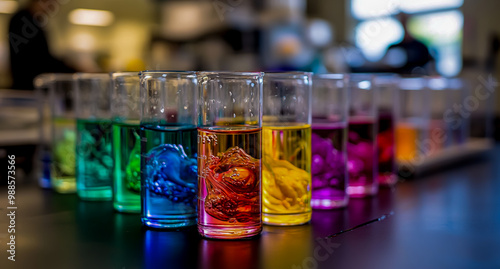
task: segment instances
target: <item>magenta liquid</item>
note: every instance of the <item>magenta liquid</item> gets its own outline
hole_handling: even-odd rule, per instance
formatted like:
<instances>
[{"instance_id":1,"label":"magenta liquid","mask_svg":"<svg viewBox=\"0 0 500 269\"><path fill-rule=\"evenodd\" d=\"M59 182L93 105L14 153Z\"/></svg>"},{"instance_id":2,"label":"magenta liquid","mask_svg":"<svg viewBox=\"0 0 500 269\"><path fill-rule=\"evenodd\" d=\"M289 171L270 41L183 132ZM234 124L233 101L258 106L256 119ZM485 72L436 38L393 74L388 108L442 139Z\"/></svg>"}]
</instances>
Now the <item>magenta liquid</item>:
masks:
<instances>
[{"instance_id":1,"label":"magenta liquid","mask_svg":"<svg viewBox=\"0 0 500 269\"><path fill-rule=\"evenodd\" d=\"M349 185L347 190L350 197L363 197L375 195L378 191L378 183L376 175L378 168L378 160L376 154L376 140L375 133L376 129L375 120L371 118L362 118L360 119L354 118L349 119L348 141L347 146L348 163Z\"/></svg>"},{"instance_id":2,"label":"magenta liquid","mask_svg":"<svg viewBox=\"0 0 500 269\"><path fill-rule=\"evenodd\" d=\"M326 209L341 208L347 206L348 202L348 196L346 191L347 185L347 161L346 148L347 124L332 123L330 124L312 124L312 195L311 204L314 209Z\"/></svg>"},{"instance_id":3,"label":"magenta liquid","mask_svg":"<svg viewBox=\"0 0 500 269\"><path fill-rule=\"evenodd\" d=\"M378 163L378 183L382 186L392 186L396 184L398 178L396 173L395 160L394 143L395 145L394 136L394 123L392 113L389 111L379 111L379 125L377 139Z\"/></svg>"}]
</instances>

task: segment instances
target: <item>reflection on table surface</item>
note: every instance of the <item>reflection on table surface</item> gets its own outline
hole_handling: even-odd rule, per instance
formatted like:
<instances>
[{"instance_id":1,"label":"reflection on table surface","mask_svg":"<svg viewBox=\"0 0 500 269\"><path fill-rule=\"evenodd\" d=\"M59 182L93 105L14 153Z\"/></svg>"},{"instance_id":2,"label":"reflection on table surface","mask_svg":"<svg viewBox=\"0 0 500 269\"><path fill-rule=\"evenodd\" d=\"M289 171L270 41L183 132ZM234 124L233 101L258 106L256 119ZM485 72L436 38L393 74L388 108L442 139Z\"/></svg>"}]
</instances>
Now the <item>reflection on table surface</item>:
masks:
<instances>
[{"instance_id":1,"label":"reflection on table surface","mask_svg":"<svg viewBox=\"0 0 500 269\"><path fill-rule=\"evenodd\" d=\"M314 211L311 224L291 227L265 226L262 235L253 239L234 241L210 240L200 238L195 227L176 231L147 230L141 227L139 215L114 213L111 202L80 202L75 195L62 195L38 189L35 184L18 186L18 228L17 247L20 253L15 265L20 267L37 266L60 268L235 268L404 268L410 265L420 268L463 268L496 266L500 265L498 253L500 246L500 197L497 193L500 188L500 147L496 147L493 158L464 166L428 177L402 182L394 189L382 189L376 197L364 199L352 199L347 209L330 211ZM330 238L335 234L392 213L386 218ZM0 227L6 225L6 218L0 218ZM0 233L0 243L4 243L6 237ZM1 259L0 266L4 268L5 259Z\"/></svg>"}]
</instances>

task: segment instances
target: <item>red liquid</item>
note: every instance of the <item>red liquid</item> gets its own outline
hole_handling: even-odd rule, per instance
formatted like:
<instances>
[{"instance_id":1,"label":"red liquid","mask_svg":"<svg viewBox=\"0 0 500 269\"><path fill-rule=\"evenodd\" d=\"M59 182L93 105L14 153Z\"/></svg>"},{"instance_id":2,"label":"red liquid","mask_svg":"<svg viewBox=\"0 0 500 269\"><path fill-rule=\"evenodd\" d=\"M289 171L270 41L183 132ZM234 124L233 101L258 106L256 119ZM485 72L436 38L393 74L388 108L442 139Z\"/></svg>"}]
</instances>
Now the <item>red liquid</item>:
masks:
<instances>
[{"instance_id":1,"label":"red liquid","mask_svg":"<svg viewBox=\"0 0 500 269\"><path fill-rule=\"evenodd\" d=\"M376 158L376 151L375 120L371 118L351 118L349 122L348 141L347 149L348 153L348 161L349 183L348 192L351 197L362 197L374 195L378 192L378 182L376 177L378 165L378 158Z\"/></svg>"},{"instance_id":2,"label":"red liquid","mask_svg":"<svg viewBox=\"0 0 500 269\"><path fill-rule=\"evenodd\" d=\"M394 124L392 114L390 111L379 111L379 129L377 137L378 161L378 181L380 185L385 186L393 186L397 182L397 178L395 164L395 154L394 147L395 143L394 138Z\"/></svg>"},{"instance_id":3,"label":"red liquid","mask_svg":"<svg viewBox=\"0 0 500 269\"><path fill-rule=\"evenodd\" d=\"M199 149L198 166L199 181L198 194L198 230L203 236L215 238L234 239L252 236L260 233L262 226L261 195L261 130L244 126L223 129L219 127L208 129L198 129L198 145Z\"/></svg>"}]
</instances>

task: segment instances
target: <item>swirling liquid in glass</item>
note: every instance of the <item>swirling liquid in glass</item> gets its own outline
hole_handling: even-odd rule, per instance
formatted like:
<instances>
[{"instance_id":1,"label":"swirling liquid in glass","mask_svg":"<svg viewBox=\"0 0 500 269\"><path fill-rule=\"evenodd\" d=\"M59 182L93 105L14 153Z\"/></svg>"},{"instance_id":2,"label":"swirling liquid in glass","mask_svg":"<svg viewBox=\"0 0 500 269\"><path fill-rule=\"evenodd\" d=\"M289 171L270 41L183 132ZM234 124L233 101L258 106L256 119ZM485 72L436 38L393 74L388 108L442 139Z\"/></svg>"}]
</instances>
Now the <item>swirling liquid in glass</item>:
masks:
<instances>
[{"instance_id":1,"label":"swirling liquid in glass","mask_svg":"<svg viewBox=\"0 0 500 269\"><path fill-rule=\"evenodd\" d=\"M291 124L283 126L273 125L263 127L263 199L264 223L272 225L298 225L309 222L311 218L311 206L310 202L311 198L311 126L308 124L300 124L294 125Z\"/></svg>"},{"instance_id":2,"label":"swirling liquid in glass","mask_svg":"<svg viewBox=\"0 0 500 269\"><path fill-rule=\"evenodd\" d=\"M329 123L327 124L313 124L312 131L312 198L311 203L313 208L318 209L326 209L341 208L347 206L348 202L348 196L346 190L348 182L347 169L346 141L347 131L347 123Z\"/></svg>"},{"instance_id":3,"label":"swirling liquid in glass","mask_svg":"<svg viewBox=\"0 0 500 269\"><path fill-rule=\"evenodd\" d=\"M262 229L261 191L261 129L248 126L234 126L230 127L224 127L198 128L198 145L199 149L198 166L199 183L198 196L198 230L204 237L226 239L235 239L254 236L260 233Z\"/></svg>"},{"instance_id":4,"label":"swirling liquid in glass","mask_svg":"<svg viewBox=\"0 0 500 269\"><path fill-rule=\"evenodd\" d=\"M142 213L141 220L144 225L156 228L174 228L195 225L196 221L197 157L196 127L192 125L141 125L141 189Z\"/></svg>"},{"instance_id":5,"label":"swirling liquid in glass","mask_svg":"<svg viewBox=\"0 0 500 269\"><path fill-rule=\"evenodd\" d=\"M76 157L76 170L77 192L80 199L89 200L107 201L112 199L112 176L113 170L111 121L103 120L85 120L77 119L77 126Z\"/></svg>"},{"instance_id":6,"label":"swirling liquid in glass","mask_svg":"<svg viewBox=\"0 0 500 269\"><path fill-rule=\"evenodd\" d=\"M375 127L376 129L375 119L367 117L354 117L349 120L348 139L347 149L348 153L348 164L349 180L348 193L350 197L364 197L373 195L378 192L378 182L376 177L378 165L378 160L376 152L376 140Z\"/></svg>"},{"instance_id":7,"label":"swirling liquid in glass","mask_svg":"<svg viewBox=\"0 0 500 269\"><path fill-rule=\"evenodd\" d=\"M139 213L141 209L140 202L140 187L141 183L140 176L140 132L139 123L128 122L126 123L113 123L113 147L114 171L113 175L114 181L114 190L113 203L115 210L122 212Z\"/></svg>"}]
</instances>

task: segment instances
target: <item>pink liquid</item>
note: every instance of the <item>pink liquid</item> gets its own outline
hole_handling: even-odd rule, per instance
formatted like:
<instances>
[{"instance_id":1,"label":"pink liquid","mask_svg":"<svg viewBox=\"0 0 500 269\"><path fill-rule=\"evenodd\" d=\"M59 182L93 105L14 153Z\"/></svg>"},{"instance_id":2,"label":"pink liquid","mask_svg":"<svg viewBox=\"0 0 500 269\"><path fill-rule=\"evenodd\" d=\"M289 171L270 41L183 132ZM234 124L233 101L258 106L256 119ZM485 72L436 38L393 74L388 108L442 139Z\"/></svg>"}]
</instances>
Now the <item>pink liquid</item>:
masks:
<instances>
[{"instance_id":1,"label":"pink liquid","mask_svg":"<svg viewBox=\"0 0 500 269\"><path fill-rule=\"evenodd\" d=\"M346 206L348 202L348 196L346 191L347 185L347 161L346 148L347 124L331 123L333 124L313 124L312 129L312 195L311 204L314 209L326 209L341 208Z\"/></svg>"},{"instance_id":2,"label":"pink liquid","mask_svg":"<svg viewBox=\"0 0 500 269\"><path fill-rule=\"evenodd\" d=\"M390 111L380 111L379 116L379 128L377 138L378 160L378 181L381 186L393 186L397 181L397 177L395 164L394 137L394 124L392 114Z\"/></svg>"},{"instance_id":3,"label":"pink liquid","mask_svg":"<svg viewBox=\"0 0 500 269\"><path fill-rule=\"evenodd\" d=\"M348 155L348 166L349 180L348 193L350 197L363 197L375 195L378 191L378 182L376 177L378 166L378 160L376 152L375 120L370 118L363 118L359 119L355 118L351 118L349 122L348 139L347 149Z\"/></svg>"}]
</instances>

